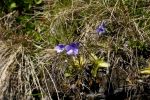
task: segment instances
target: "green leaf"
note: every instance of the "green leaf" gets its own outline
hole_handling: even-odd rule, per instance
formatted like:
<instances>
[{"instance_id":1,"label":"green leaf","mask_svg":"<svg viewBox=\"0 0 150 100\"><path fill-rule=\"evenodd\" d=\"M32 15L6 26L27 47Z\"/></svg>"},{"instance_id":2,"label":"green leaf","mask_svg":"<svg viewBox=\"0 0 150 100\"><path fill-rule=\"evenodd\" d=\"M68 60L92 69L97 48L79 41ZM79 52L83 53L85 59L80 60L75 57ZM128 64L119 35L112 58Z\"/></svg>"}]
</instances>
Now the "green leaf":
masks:
<instances>
[{"instance_id":1,"label":"green leaf","mask_svg":"<svg viewBox=\"0 0 150 100\"><path fill-rule=\"evenodd\" d=\"M41 4L42 2L42 0L35 0L33 1L37 4Z\"/></svg>"},{"instance_id":2,"label":"green leaf","mask_svg":"<svg viewBox=\"0 0 150 100\"><path fill-rule=\"evenodd\" d=\"M42 49L42 47L38 45L34 44L33 44L36 48L41 49Z\"/></svg>"},{"instance_id":3,"label":"green leaf","mask_svg":"<svg viewBox=\"0 0 150 100\"><path fill-rule=\"evenodd\" d=\"M10 4L10 9L13 9L17 7L15 2L14 2Z\"/></svg>"},{"instance_id":4,"label":"green leaf","mask_svg":"<svg viewBox=\"0 0 150 100\"><path fill-rule=\"evenodd\" d=\"M27 4L32 4L33 1L31 0L24 0L23 2Z\"/></svg>"}]
</instances>

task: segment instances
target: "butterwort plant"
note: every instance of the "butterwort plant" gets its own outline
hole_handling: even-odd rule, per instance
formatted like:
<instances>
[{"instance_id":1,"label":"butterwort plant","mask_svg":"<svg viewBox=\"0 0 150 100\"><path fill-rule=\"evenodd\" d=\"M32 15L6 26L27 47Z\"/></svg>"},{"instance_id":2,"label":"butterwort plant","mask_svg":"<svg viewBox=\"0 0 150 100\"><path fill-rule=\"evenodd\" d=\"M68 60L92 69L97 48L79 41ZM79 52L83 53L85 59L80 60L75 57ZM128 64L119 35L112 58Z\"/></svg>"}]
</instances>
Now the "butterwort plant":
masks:
<instances>
[{"instance_id":1,"label":"butterwort plant","mask_svg":"<svg viewBox=\"0 0 150 100\"><path fill-rule=\"evenodd\" d=\"M68 45L65 46L66 53L69 55L75 55L76 56L78 54L79 50L79 43L75 42L77 43L73 42L75 43L72 43Z\"/></svg>"},{"instance_id":2,"label":"butterwort plant","mask_svg":"<svg viewBox=\"0 0 150 100\"><path fill-rule=\"evenodd\" d=\"M59 44L53 49L58 53L60 53L64 51L65 49L66 53L66 54L71 55L77 56L76 55L78 54L79 50L79 43L78 42L75 42L71 43L69 45Z\"/></svg>"},{"instance_id":3,"label":"butterwort plant","mask_svg":"<svg viewBox=\"0 0 150 100\"><path fill-rule=\"evenodd\" d=\"M105 23L103 20L102 23L97 27L96 32L100 35L104 34L106 32L106 28Z\"/></svg>"},{"instance_id":4,"label":"butterwort plant","mask_svg":"<svg viewBox=\"0 0 150 100\"><path fill-rule=\"evenodd\" d=\"M65 47L65 45L63 44L59 44L53 49L58 53L60 53L64 51Z\"/></svg>"}]
</instances>

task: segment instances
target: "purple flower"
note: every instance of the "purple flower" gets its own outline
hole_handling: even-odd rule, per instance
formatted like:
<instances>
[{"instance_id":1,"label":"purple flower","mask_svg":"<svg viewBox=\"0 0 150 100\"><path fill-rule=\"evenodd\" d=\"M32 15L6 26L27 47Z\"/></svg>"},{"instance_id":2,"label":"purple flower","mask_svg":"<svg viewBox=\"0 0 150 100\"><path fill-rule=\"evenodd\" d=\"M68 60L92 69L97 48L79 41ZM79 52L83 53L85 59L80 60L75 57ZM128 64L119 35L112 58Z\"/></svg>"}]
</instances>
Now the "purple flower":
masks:
<instances>
[{"instance_id":1,"label":"purple flower","mask_svg":"<svg viewBox=\"0 0 150 100\"><path fill-rule=\"evenodd\" d=\"M98 32L100 36L102 34L105 33L106 30L104 20L98 27L96 30L97 34Z\"/></svg>"},{"instance_id":2,"label":"purple flower","mask_svg":"<svg viewBox=\"0 0 150 100\"><path fill-rule=\"evenodd\" d=\"M60 53L64 51L65 47L66 46L62 44L58 44L54 49L55 49L57 53Z\"/></svg>"},{"instance_id":3,"label":"purple flower","mask_svg":"<svg viewBox=\"0 0 150 100\"><path fill-rule=\"evenodd\" d=\"M66 50L68 55L77 55L79 50L78 51L79 45L79 43L72 43L68 45L67 44L65 48Z\"/></svg>"}]
</instances>

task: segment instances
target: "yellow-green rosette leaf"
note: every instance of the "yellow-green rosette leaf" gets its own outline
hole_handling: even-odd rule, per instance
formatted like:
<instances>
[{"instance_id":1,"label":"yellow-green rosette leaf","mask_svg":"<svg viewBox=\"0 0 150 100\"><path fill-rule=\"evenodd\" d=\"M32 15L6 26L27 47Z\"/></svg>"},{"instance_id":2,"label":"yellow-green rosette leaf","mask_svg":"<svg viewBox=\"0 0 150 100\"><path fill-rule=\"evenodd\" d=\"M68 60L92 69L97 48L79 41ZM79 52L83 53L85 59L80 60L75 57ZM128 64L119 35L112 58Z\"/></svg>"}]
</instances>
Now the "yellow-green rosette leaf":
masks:
<instances>
[{"instance_id":1,"label":"yellow-green rosette leaf","mask_svg":"<svg viewBox=\"0 0 150 100\"><path fill-rule=\"evenodd\" d=\"M99 69L96 65L91 71L91 72L94 77L96 77L98 69Z\"/></svg>"},{"instance_id":2,"label":"yellow-green rosette leaf","mask_svg":"<svg viewBox=\"0 0 150 100\"><path fill-rule=\"evenodd\" d=\"M95 62L94 66L91 72L94 77L96 77L97 73L99 69L100 68L104 68L108 69L110 66L110 64L104 61L102 60L104 59L100 59L96 61Z\"/></svg>"},{"instance_id":3,"label":"yellow-green rosette leaf","mask_svg":"<svg viewBox=\"0 0 150 100\"><path fill-rule=\"evenodd\" d=\"M80 56L79 60L80 66L83 66L84 65L86 60L85 59L83 56Z\"/></svg>"},{"instance_id":4,"label":"yellow-green rosette leaf","mask_svg":"<svg viewBox=\"0 0 150 100\"><path fill-rule=\"evenodd\" d=\"M79 67L79 62L76 57L72 57L73 59L74 65L78 67Z\"/></svg>"},{"instance_id":5,"label":"yellow-green rosette leaf","mask_svg":"<svg viewBox=\"0 0 150 100\"><path fill-rule=\"evenodd\" d=\"M140 71L141 74L145 74L150 75L150 67L146 68L145 68L141 70Z\"/></svg>"},{"instance_id":6,"label":"yellow-green rosette leaf","mask_svg":"<svg viewBox=\"0 0 150 100\"><path fill-rule=\"evenodd\" d=\"M68 77L72 76L71 73L66 72L67 73L64 73L65 78L66 77Z\"/></svg>"},{"instance_id":7,"label":"yellow-green rosette leaf","mask_svg":"<svg viewBox=\"0 0 150 100\"><path fill-rule=\"evenodd\" d=\"M106 68L110 67L110 64L104 61L100 60L99 60L96 62L98 67L105 68Z\"/></svg>"},{"instance_id":8,"label":"yellow-green rosette leaf","mask_svg":"<svg viewBox=\"0 0 150 100\"><path fill-rule=\"evenodd\" d=\"M85 58L81 55L78 60L76 57L73 57L73 61L75 66L80 67L84 65L85 63Z\"/></svg>"},{"instance_id":9,"label":"yellow-green rosette leaf","mask_svg":"<svg viewBox=\"0 0 150 100\"><path fill-rule=\"evenodd\" d=\"M93 61L98 60L98 57L93 53L91 53L90 56L90 60Z\"/></svg>"}]
</instances>

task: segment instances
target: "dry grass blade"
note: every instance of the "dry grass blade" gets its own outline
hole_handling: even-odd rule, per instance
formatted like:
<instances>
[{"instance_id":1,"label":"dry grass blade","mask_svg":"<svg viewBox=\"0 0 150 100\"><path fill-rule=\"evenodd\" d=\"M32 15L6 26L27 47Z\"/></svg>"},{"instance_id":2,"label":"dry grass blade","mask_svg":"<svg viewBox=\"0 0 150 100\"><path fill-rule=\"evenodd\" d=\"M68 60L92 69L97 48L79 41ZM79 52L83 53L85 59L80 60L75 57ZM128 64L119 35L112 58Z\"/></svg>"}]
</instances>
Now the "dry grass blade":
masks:
<instances>
[{"instance_id":1,"label":"dry grass blade","mask_svg":"<svg viewBox=\"0 0 150 100\"><path fill-rule=\"evenodd\" d=\"M0 62L0 99L2 99L3 95L3 90L4 92L7 87L10 73L9 70L14 68L11 67L15 60L17 55L21 50L22 47L20 45L17 49L17 50L14 51L13 49L6 46L7 45L2 42L0 42L0 46L1 44L0 49L0 59L1 57Z\"/></svg>"}]
</instances>

